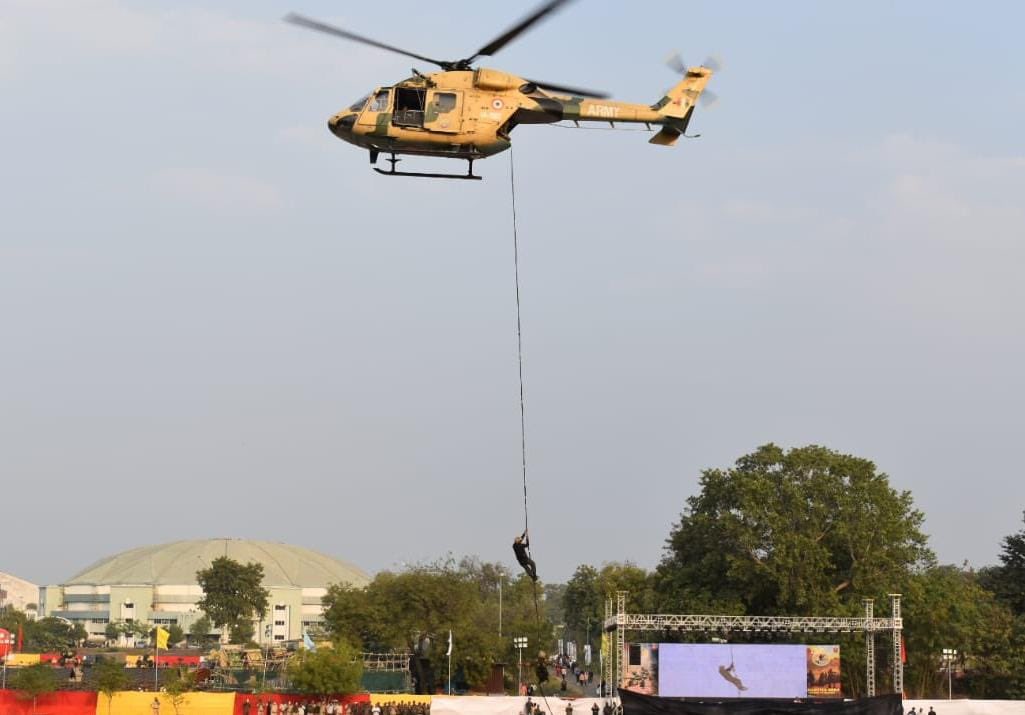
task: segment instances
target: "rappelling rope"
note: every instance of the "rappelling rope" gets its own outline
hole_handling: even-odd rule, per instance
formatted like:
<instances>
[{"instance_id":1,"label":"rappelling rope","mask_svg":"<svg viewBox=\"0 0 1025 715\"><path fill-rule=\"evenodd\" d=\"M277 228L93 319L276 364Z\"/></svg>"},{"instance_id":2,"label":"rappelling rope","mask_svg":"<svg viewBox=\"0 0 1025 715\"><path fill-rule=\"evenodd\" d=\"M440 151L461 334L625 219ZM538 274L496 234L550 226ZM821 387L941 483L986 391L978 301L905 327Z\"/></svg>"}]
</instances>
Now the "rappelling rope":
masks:
<instances>
[{"instance_id":1,"label":"rappelling rope","mask_svg":"<svg viewBox=\"0 0 1025 715\"><path fill-rule=\"evenodd\" d=\"M514 167L512 150L510 147L510 180L512 215L516 314L518 358L519 392L521 439L521 460L525 532L529 532L529 517L527 495L527 473L525 423L525 399L523 365L522 323L521 318L521 298L519 268L519 258Z\"/></svg>"},{"instance_id":2,"label":"rappelling rope","mask_svg":"<svg viewBox=\"0 0 1025 715\"><path fill-rule=\"evenodd\" d=\"M529 515L527 491L527 460L525 418L525 401L521 307L521 296L519 266L519 255L516 204L515 173L512 149L510 148L509 155L513 240L517 341L521 440L521 464L524 518L524 532L529 534ZM533 590L538 644L543 643L543 632L537 584L534 579ZM543 684L539 682L538 687L549 715L554 715L544 690Z\"/></svg>"}]
</instances>

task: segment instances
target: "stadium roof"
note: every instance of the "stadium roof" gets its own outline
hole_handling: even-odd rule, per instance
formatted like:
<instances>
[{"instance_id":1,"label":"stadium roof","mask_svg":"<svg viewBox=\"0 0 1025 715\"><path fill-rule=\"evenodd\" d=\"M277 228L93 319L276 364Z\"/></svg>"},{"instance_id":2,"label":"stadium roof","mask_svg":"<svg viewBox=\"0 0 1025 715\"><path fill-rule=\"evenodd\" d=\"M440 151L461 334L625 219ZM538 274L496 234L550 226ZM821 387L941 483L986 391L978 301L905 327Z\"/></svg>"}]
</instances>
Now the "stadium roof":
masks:
<instances>
[{"instance_id":1,"label":"stadium roof","mask_svg":"<svg viewBox=\"0 0 1025 715\"><path fill-rule=\"evenodd\" d=\"M325 587L334 583L347 583L358 587L366 585L370 579L364 571L353 565L311 550L287 544L241 539L219 539L181 541L136 548L99 560L67 581L62 585L196 585L196 571L209 567L216 557L226 556L242 563L256 562L264 566L264 586L272 588L292 587L309 588Z\"/></svg>"}]
</instances>

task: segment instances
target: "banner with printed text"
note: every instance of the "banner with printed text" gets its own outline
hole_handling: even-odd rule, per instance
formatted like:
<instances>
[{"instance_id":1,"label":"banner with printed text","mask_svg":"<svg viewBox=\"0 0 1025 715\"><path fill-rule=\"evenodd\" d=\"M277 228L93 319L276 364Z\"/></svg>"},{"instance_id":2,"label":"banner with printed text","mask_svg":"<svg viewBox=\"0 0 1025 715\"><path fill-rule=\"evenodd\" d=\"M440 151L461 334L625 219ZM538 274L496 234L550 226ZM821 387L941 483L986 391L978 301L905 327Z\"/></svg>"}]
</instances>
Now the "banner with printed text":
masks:
<instances>
[{"instance_id":1,"label":"banner with printed text","mask_svg":"<svg viewBox=\"0 0 1025 715\"><path fill-rule=\"evenodd\" d=\"M838 645L808 645L807 650L807 696L812 697L842 697L841 682L840 649Z\"/></svg>"}]
</instances>

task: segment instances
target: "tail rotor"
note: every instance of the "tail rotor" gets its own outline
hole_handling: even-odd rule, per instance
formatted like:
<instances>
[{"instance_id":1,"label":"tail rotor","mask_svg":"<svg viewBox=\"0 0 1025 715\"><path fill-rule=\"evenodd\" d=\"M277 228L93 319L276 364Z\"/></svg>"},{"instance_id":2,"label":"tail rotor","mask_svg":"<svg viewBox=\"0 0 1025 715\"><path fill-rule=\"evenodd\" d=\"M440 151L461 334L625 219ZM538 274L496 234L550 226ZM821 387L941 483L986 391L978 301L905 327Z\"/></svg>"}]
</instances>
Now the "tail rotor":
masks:
<instances>
[{"instance_id":1,"label":"tail rotor","mask_svg":"<svg viewBox=\"0 0 1025 715\"><path fill-rule=\"evenodd\" d=\"M665 61L666 66L675 73L685 77L689 73L690 69L678 51L672 53ZM720 59L714 55L706 58L699 67L705 68L713 73L719 73L722 69L722 63ZM703 107L708 108L716 104L719 98L715 93L705 89L698 98Z\"/></svg>"}]
</instances>

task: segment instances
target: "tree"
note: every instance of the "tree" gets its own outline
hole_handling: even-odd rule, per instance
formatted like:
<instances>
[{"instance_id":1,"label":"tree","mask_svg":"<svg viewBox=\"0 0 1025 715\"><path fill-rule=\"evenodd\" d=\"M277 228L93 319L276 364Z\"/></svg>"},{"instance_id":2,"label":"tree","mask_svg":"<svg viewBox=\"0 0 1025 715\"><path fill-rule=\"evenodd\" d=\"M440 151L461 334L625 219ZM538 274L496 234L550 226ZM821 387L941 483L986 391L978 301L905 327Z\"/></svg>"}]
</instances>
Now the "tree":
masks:
<instances>
[{"instance_id":1,"label":"tree","mask_svg":"<svg viewBox=\"0 0 1025 715\"><path fill-rule=\"evenodd\" d=\"M111 710L112 698L116 692L127 689L130 680L122 663L109 659L104 659L96 664L91 671L98 692L105 696L108 701L108 715Z\"/></svg>"},{"instance_id":2,"label":"tree","mask_svg":"<svg viewBox=\"0 0 1025 715\"><path fill-rule=\"evenodd\" d=\"M193 690L195 682L195 674L191 672L184 672L176 670L171 670L163 684L164 696L171 704L176 715L180 715L181 708L186 704L188 693Z\"/></svg>"},{"instance_id":3,"label":"tree","mask_svg":"<svg viewBox=\"0 0 1025 715\"><path fill-rule=\"evenodd\" d=\"M40 695L54 692L57 688L57 681L53 667L40 663L22 668L11 678L11 683L14 689L21 692L21 697L32 699L32 714L36 714L37 700Z\"/></svg>"},{"instance_id":4,"label":"tree","mask_svg":"<svg viewBox=\"0 0 1025 715\"><path fill-rule=\"evenodd\" d=\"M212 629L212 623L208 616L204 614L191 623L189 633L190 637L190 643L193 641L204 642Z\"/></svg>"},{"instance_id":5,"label":"tree","mask_svg":"<svg viewBox=\"0 0 1025 715\"><path fill-rule=\"evenodd\" d=\"M47 617L24 625L25 646L27 650L50 651L60 651L72 648L89 636L81 624L71 624L64 620L53 617Z\"/></svg>"},{"instance_id":6,"label":"tree","mask_svg":"<svg viewBox=\"0 0 1025 715\"><path fill-rule=\"evenodd\" d=\"M544 614L546 619L554 623L565 623L565 598L566 584L549 584L545 583L543 588L544 594Z\"/></svg>"},{"instance_id":7,"label":"tree","mask_svg":"<svg viewBox=\"0 0 1025 715\"><path fill-rule=\"evenodd\" d=\"M597 569L588 565L580 565L565 586L563 597L563 617L568 633L583 637L586 633L588 625L601 623L604 618L604 594L599 583L599 575Z\"/></svg>"},{"instance_id":8,"label":"tree","mask_svg":"<svg viewBox=\"0 0 1025 715\"><path fill-rule=\"evenodd\" d=\"M344 642L338 642L331 648L321 648L316 651L299 653L288 664L288 676L292 687L300 692L325 698L330 695L339 694L344 695L359 692L363 667L359 652Z\"/></svg>"},{"instance_id":9,"label":"tree","mask_svg":"<svg viewBox=\"0 0 1025 715\"><path fill-rule=\"evenodd\" d=\"M105 638L109 641L116 641L121 636L122 632L117 623L113 622L108 622L104 630Z\"/></svg>"},{"instance_id":10,"label":"tree","mask_svg":"<svg viewBox=\"0 0 1025 715\"><path fill-rule=\"evenodd\" d=\"M634 612L650 612L656 609L652 574L630 562L621 563L613 562L603 564L600 570L590 565L580 565L565 586L563 594L563 617L566 627L566 638L595 646L599 640L605 615L606 599L615 598L618 591L626 591L630 610Z\"/></svg>"},{"instance_id":11,"label":"tree","mask_svg":"<svg viewBox=\"0 0 1025 715\"><path fill-rule=\"evenodd\" d=\"M169 646L173 647L182 642L185 638L184 630L176 623L175 623L168 626L168 642Z\"/></svg>"},{"instance_id":12,"label":"tree","mask_svg":"<svg viewBox=\"0 0 1025 715\"><path fill-rule=\"evenodd\" d=\"M687 500L687 508L672 530L655 580L661 608L743 614L857 614L861 609L861 597L880 597L900 587L910 574L930 566L934 562L921 529L923 515L914 508L910 493L893 491L886 475L878 472L872 462L814 445L785 451L770 443L739 459L732 469L707 469L701 474L701 491Z\"/></svg>"},{"instance_id":13,"label":"tree","mask_svg":"<svg viewBox=\"0 0 1025 715\"><path fill-rule=\"evenodd\" d=\"M204 594L197 604L210 618L217 627L226 627L230 629L231 643L245 643L251 640L253 635L252 621L256 617L263 618L266 614L270 592L262 586L263 568L261 564L255 563L242 564L227 557L217 557L208 569L198 571L196 575L198 584L202 587Z\"/></svg>"},{"instance_id":14,"label":"tree","mask_svg":"<svg viewBox=\"0 0 1025 715\"><path fill-rule=\"evenodd\" d=\"M516 660L511 636L530 635L532 647L549 648L555 636L550 622L542 617L540 627L541 643L537 643L539 609L535 609L534 593L543 598L541 587L522 574L511 582L499 564L482 563L475 559L464 559L458 563L450 558L438 562L413 566L402 572L380 572L366 588L354 588L347 584L333 584L323 600L325 625L333 638L350 642L366 650L378 652L395 651L413 653L412 670L417 692L433 692L434 674L444 672L449 631L453 632L453 674L461 673L470 687L484 687L494 662ZM498 585L502 583L503 639L498 638Z\"/></svg>"},{"instance_id":15,"label":"tree","mask_svg":"<svg viewBox=\"0 0 1025 715\"><path fill-rule=\"evenodd\" d=\"M913 697L923 698L945 696L948 688L941 650L946 647L958 648L959 667L966 676L960 679L962 688L969 688L967 695L979 698L1007 698L1007 686L1014 676L1015 664L1012 642L1013 618L1007 608L981 587L975 574L952 566L939 566L910 576L902 586L904 627L908 658L905 668L905 689Z\"/></svg>"},{"instance_id":16,"label":"tree","mask_svg":"<svg viewBox=\"0 0 1025 715\"><path fill-rule=\"evenodd\" d=\"M1018 616L1025 616L1025 528L1004 538L999 556L1002 565L985 569L981 575L983 584L990 590Z\"/></svg>"}]
</instances>

